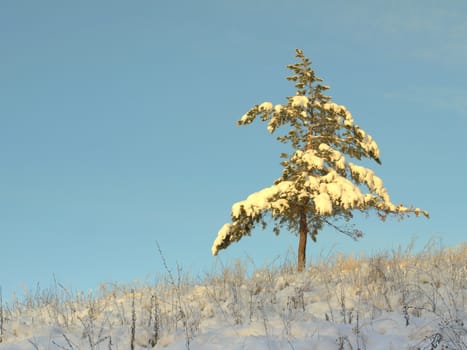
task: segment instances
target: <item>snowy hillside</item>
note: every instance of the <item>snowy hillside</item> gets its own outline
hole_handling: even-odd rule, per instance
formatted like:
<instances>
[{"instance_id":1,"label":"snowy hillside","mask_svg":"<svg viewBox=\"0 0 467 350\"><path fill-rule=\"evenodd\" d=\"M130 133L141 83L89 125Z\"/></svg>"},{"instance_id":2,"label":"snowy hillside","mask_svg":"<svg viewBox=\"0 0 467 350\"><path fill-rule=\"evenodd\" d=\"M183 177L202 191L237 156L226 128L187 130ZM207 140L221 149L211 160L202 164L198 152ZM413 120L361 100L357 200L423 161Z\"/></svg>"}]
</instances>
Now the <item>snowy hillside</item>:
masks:
<instances>
[{"instance_id":1,"label":"snowy hillside","mask_svg":"<svg viewBox=\"0 0 467 350\"><path fill-rule=\"evenodd\" d=\"M310 267L304 273L296 273L294 264L287 262L278 267L269 267L248 273L247 263L238 262L200 278L193 278L180 271L168 271L166 277L155 285L136 286L104 285L95 294L72 293L58 283L50 289L36 291L21 301L14 301L0 308L0 350L34 349L39 350L113 349L118 350L150 348L161 349L318 349L326 350L359 349L379 350L396 349L467 349L467 244L458 247L436 251L429 249L417 255L402 251L360 259L344 256L335 256Z\"/></svg>"}]
</instances>

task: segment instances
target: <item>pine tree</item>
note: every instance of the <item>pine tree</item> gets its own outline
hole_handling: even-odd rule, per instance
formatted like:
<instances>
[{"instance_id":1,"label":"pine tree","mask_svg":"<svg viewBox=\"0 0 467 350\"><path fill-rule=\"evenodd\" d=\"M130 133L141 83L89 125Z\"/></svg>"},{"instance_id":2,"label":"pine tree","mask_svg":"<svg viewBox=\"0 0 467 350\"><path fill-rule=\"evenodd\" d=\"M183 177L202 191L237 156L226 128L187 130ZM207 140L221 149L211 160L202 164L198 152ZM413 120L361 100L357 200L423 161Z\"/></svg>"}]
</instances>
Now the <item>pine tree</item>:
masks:
<instances>
[{"instance_id":1,"label":"pine tree","mask_svg":"<svg viewBox=\"0 0 467 350\"><path fill-rule=\"evenodd\" d=\"M410 214L429 216L427 212L420 209L392 203L382 181L372 170L348 161L346 156L358 160L369 158L380 164L379 149L372 137L355 124L351 114L346 108L331 101L331 98L323 93L330 88L323 84L323 80L316 76L309 59L305 57L302 51L297 48L296 53L299 62L286 66L294 73L286 79L295 82L296 95L287 98L287 104L273 106L272 102L264 102L251 108L238 122L238 126L252 123L257 117L266 122L268 131L273 134L280 128L287 132L277 137L278 141L291 146L291 154L282 153L282 174L271 186L252 194L248 198L233 205L231 212L232 222L226 224L220 229L212 247L212 254L217 255L220 250L250 234L257 224L261 224L264 229L267 225L267 220L270 216L274 224L273 232L278 235L283 227L299 236L298 259L298 270L303 271L306 262L305 255L308 234L315 243L318 233L326 224L355 239L362 237L362 232L354 228L349 228L337 223L349 221L353 216L355 210L363 212L374 210L383 222L389 214L402 218Z\"/></svg>"}]
</instances>

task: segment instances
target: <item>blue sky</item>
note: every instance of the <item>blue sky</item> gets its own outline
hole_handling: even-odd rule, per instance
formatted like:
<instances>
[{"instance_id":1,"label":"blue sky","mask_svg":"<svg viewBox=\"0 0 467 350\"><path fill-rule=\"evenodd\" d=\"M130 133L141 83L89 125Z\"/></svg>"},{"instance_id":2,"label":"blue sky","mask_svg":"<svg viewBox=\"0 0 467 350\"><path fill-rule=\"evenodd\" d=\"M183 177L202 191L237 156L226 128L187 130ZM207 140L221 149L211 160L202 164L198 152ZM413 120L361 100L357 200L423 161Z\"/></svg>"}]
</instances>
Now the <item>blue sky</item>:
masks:
<instances>
[{"instance_id":1,"label":"blue sky","mask_svg":"<svg viewBox=\"0 0 467 350\"><path fill-rule=\"evenodd\" d=\"M280 175L279 155L283 149L260 123L240 128L235 123L252 105L266 101L281 103L295 91L286 78L285 64L294 63L294 48L301 47L330 87L334 102L347 106L357 123L379 143L383 165L370 164L385 184L394 203L412 204L430 211L432 219L417 218L381 223L374 217L359 217L353 222L367 234L357 243L331 229L325 229L307 251L310 258L333 252L370 254L408 244L415 236L418 248L434 237L441 238L445 247L465 242L467 118L467 3L463 1L352 1L175 1L38 1L6 0L0 2L0 284L7 299L12 291L34 290L37 284L47 288L55 278L69 288L85 290L97 287L100 282L128 282L136 279L151 280L164 271L155 243L159 243L170 266L179 263L185 270L201 276L217 262L227 264L235 258L252 258L257 267L296 250L297 238L285 232L279 237L260 229L214 258L209 253L218 229L228 220L231 204L270 184Z\"/></svg>"}]
</instances>

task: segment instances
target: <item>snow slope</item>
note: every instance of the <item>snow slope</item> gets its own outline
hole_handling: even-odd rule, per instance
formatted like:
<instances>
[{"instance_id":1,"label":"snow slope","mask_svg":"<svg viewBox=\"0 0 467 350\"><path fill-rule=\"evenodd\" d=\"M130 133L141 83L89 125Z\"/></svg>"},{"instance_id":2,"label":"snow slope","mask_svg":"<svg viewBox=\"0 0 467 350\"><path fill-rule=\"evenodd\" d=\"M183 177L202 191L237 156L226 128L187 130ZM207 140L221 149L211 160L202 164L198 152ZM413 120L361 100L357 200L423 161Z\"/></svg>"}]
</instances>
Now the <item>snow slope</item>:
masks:
<instances>
[{"instance_id":1,"label":"snow slope","mask_svg":"<svg viewBox=\"0 0 467 350\"><path fill-rule=\"evenodd\" d=\"M368 258L336 256L309 268L304 273L296 273L292 263L285 263L248 273L246 263L239 262L197 280L179 270L176 274L169 272L158 284L140 286L102 285L97 293L72 293L59 284L47 290L38 290L21 300L1 307L1 350L38 349L141 349L145 348L166 349L318 349L325 350L348 349L467 349L467 283L466 278L467 244L458 247L438 251L428 250L417 255L400 251Z\"/></svg>"}]
</instances>

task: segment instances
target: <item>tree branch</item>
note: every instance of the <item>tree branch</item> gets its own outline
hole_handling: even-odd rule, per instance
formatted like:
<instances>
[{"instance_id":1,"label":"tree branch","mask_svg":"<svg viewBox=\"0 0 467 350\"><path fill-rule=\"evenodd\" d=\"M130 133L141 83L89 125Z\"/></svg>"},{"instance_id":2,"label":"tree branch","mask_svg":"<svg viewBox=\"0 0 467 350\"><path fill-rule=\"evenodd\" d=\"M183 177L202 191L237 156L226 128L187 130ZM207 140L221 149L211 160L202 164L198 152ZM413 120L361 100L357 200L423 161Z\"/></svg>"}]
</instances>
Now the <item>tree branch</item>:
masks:
<instances>
[{"instance_id":1,"label":"tree branch","mask_svg":"<svg viewBox=\"0 0 467 350\"><path fill-rule=\"evenodd\" d=\"M363 232L357 229L347 230L344 229L330 222L330 221L326 219L322 220L327 224L332 227L339 232L344 234L350 237L354 240L356 241L363 236Z\"/></svg>"}]
</instances>

